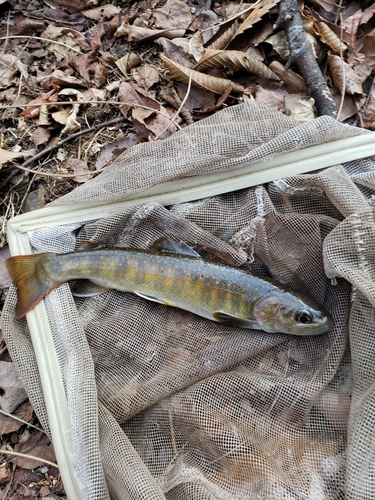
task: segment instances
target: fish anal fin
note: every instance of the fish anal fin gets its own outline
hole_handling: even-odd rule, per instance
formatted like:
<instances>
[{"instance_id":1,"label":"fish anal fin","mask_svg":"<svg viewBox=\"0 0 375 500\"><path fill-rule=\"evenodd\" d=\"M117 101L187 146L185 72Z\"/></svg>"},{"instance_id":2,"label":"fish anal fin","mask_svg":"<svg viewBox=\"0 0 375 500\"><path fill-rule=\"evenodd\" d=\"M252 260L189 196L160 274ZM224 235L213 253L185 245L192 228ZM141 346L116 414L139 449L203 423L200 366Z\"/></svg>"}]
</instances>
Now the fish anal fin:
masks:
<instances>
[{"instance_id":1,"label":"fish anal fin","mask_svg":"<svg viewBox=\"0 0 375 500\"><path fill-rule=\"evenodd\" d=\"M261 329L258 323L249 319L235 316L222 311L215 311L211 316L218 322L227 325L231 326L235 326L248 329Z\"/></svg>"},{"instance_id":2,"label":"fish anal fin","mask_svg":"<svg viewBox=\"0 0 375 500\"><path fill-rule=\"evenodd\" d=\"M78 297L90 297L98 295L104 293L105 293L112 289L101 285L94 284L91 280L87 279L83 279L76 282L71 289L73 296Z\"/></svg>"},{"instance_id":3,"label":"fish anal fin","mask_svg":"<svg viewBox=\"0 0 375 500\"><path fill-rule=\"evenodd\" d=\"M160 237L148 246L150 250L166 252L176 253L193 257L198 258L202 258L195 250L185 243L181 241L178 243L171 240L166 237Z\"/></svg>"}]
</instances>

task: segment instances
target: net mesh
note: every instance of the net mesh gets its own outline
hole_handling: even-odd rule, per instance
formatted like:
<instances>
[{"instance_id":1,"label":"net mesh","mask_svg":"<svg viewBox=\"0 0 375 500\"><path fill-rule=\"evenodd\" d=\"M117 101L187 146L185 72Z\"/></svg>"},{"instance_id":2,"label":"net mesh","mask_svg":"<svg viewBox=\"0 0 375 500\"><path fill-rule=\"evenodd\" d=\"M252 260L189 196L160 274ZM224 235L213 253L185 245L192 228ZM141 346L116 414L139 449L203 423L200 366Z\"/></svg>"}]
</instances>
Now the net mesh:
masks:
<instances>
[{"instance_id":1,"label":"net mesh","mask_svg":"<svg viewBox=\"0 0 375 500\"><path fill-rule=\"evenodd\" d=\"M373 333L375 300L374 233L375 162L368 158L259 186L167 208L156 202L127 209L107 218L32 231L29 236L35 251L71 251L84 239L107 244L144 248L162 235L187 242L205 257L249 269L255 273L271 276L313 297L328 308L336 320L331 332L317 337L298 337L247 330L214 323L184 311L149 302L133 295L112 291L96 297L73 300L68 284L51 291L45 300L69 407L75 462L84 498L203 500L226 499L373 499L375 488L374 466L375 340ZM54 203L90 201L115 202L165 181L237 167L300 148L366 133L324 117L302 124L256 104L250 103L228 108L173 135L167 140L133 146L97 177ZM33 348L25 321L14 319L16 292L11 288L5 305L2 323L9 350L21 374L32 403L45 430L50 430Z\"/></svg>"}]
</instances>

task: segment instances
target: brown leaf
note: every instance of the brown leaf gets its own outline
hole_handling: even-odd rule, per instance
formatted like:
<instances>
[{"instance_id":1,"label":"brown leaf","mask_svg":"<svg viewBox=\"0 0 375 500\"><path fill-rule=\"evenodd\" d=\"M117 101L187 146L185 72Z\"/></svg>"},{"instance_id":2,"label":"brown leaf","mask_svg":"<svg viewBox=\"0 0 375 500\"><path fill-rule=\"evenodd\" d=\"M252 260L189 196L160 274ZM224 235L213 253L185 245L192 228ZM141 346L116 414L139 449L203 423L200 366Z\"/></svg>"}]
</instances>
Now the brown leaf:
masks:
<instances>
[{"instance_id":1,"label":"brown leaf","mask_svg":"<svg viewBox=\"0 0 375 500\"><path fill-rule=\"evenodd\" d=\"M287 70L281 63L277 61L273 61L269 66L280 78L283 82L283 87L285 87L289 92L294 93L306 92L306 85L303 79L300 75L289 69Z\"/></svg>"},{"instance_id":2,"label":"brown leaf","mask_svg":"<svg viewBox=\"0 0 375 500\"><path fill-rule=\"evenodd\" d=\"M318 34L320 41L327 45L331 50L339 54L344 52L347 50L347 46L345 44L334 32L326 23L320 22L315 25L317 34Z\"/></svg>"},{"instance_id":3,"label":"brown leaf","mask_svg":"<svg viewBox=\"0 0 375 500\"><path fill-rule=\"evenodd\" d=\"M95 166L97 170L100 170L108 165L113 161L125 150L134 145L138 143L137 135L130 133L125 136L119 138L103 147L98 156L96 162Z\"/></svg>"},{"instance_id":4,"label":"brown leaf","mask_svg":"<svg viewBox=\"0 0 375 500\"><path fill-rule=\"evenodd\" d=\"M197 70L203 70L208 68L225 66L239 70L244 70L262 77L279 81L281 79L264 64L259 60L244 52L233 50L220 50L206 49L201 60L194 68Z\"/></svg>"},{"instance_id":5,"label":"brown leaf","mask_svg":"<svg viewBox=\"0 0 375 500\"><path fill-rule=\"evenodd\" d=\"M86 17L92 20L100 21L111 18L117 14L121 13L121 8L111 4L107 4L99 7L94 8L87 10L82 11L82 14Z\"/></svg>"},{"instance_id":6,"label":"brown leaf","mask_svg":"<svg viewBox=\"0 0 375 500\"><path fill-rule=\"evenodd\" d=\"M14 152L6 150L0 148L0 165L19 157L29 156L33 156L35 153L35 151L26 151Z\"/></svg>"},{"instance_id":7,"label":"brown leaf","mask_svg":"<svg viewBox=\"0 0 375 500\"><path fill-rule=\"evenodd\" d=\"M261 2L255 5L254 9L250 11L250 13L234 35L233 39L246 30L252 27L256 23L268 12L276 5L281 1L279 0L262 0Z\"/></svg>"},{"instance_id":8,"label":"brown leaf","mask_svg":"<svg viewBox=\"0 0 375 500\"><path fill-rule=\"evenodd\" d=\"M19 58L11 54L2 54L0 57L0 87L7 87L11 85L11 81L10 80L17 69L26 80L28 76L27 66L20 61Z\"/></svg>"},{"instance_id":9,"label":"brown leaf","mask_svg":"<svg viewBox=\"0 0 375 500\"><path fill-rule=\"evenodd\" d=\"M13 418L0 413L0 434L6 434L17 431L24 424L20 421ZM12 414L13 415L29 423L33 415L33 408L29 400L27 400L19 406Z\"/></svg>"},{"instance_id":10,"label":"brown leaf","mask_svg":"<svg viewBox=\"0 0 375 500\"><path fill-rule=\"evenodd\" d=\"M53 462L57 461L56 460L52 444L45 433L37 431L31 433L26 430L21 436L19 442L14 446L14 451L28 455L32 455ZM33 469L38 467L44 465L44 462L33 459L26 456L21 458L17 456L11 459L10 461L25 469Z\"/></svg>"},{"instance_id":11,"label":"brown leaf","mask_svg":"<svg viewBox=\"0 0 375 500\"><path fill-rule=\"evenodd\" d=\"M208 90L215 93L222 94L230 87L231 91L237 93L242 93L244 89L243 87L227 79L210 76L188 68L173 61L161 54L160 56L162 60L168 67L170 74L170 78L188 84L190 76L191 77L191 81L194 86Z\"/></svg>"},{"instance_id":12,"label":"brown leaf","mask_svg":"<svg viewBox=\"0 0 375 500\"><path fill-rule=\"evenodd\" d=\"M79 73L86 83L89 83L95 71L95 68L97 64L97 55L96 51L91 51L91 52L77 56L73 57L69 60L69 64Z\"/></svg>"},{"instance_id":13,"label":"brown leaf","mask_svg":"<svg viewBox=\"0 0 375 500\"><path fill-rule=\"evenodd\" d=\"M158 9L154 9L153 14L154 19L155 17L155 24L156 28L161 29L187 29L191 23L192 19L192 15L189 7L185 1L179 0L168 0L166 4L162 7Z\"/></svg>"},{"instance_id":14,"label":"brown leaf","mask_svg":"<svg viewBox=\"0 0 375 500\"><path fill-rule=\"evenodd\" d=\"M332 54L328 54L328 63L334 83L336 89L341 93L344 87L345 92L349 94L363 94L362 82L357 74L351 66L344 61L338 56Z\"/></svg>"},{"instance_id":15,"label":"brown leaf","mask_svg":"<svg viewBox=\"0 0 375 500\"><path fill-rule=\"evenodd\" d=\"M93 175L89 169L87 163L83 161L76 158L70 158L62 162L62 167L73 170L74 173L76 174L75 181L79 183L83 183L91 179Z\"/></svg>"},{"instance_id":16,"label":"brown leaf","mask_svg":"<svg viewBox=\"0 0 375 500\"><path fill-rule=\"evenodd\" d=\"M224 26L223 32L219 36L215 36L212 41L206 45L211 49L221 50L226 48L233 38L239 27L241 22L237 19L232 23Z\"/></svg>"},{"instance_id":17,"label":"brown leaf","mask_svg":"<svg viewBox=\"0 0 375 500\"><path fill-rule=\"evenodd\" d=\"M51 135L51 131L47 128L38 126L35 130L32 137L33 139L34 144L37 146L47 143Z\"/></svg>"},{"instance_id":18,"label":"brown leaf","mask_svg":"<svg viewBox=\"0 0 375 500\"><path fill-rule=\"evenodd\" d=\"M152 40L156 38L162 37L170 39L179 38L183 37L185 33L185 30L177 29L172 29L158 30L135 26L130 26L128 33L128 41L133 42L141 42L148 41Z\"/></svg>"},{"instance_id":19,"label":"brown leaf","mask_svg":"<svg viewBox=\"0 0 375 500\"><path fill-rule=\"evenodd\" d=\"M363 123L364 127L369 129L371 130L375 130L375 90L374 86L372 86L371 91L369 97L362 114Z\"/></svg>"},{"instance_id":20,"label":"brown leaf","mask_svg":"<svg viewBox=\"0 0 375 500\"><path fill-rule=\"evenodd\" d=\"M125 76L127 75L128 71L141 63L141 59L139 55L135 52L131 52L124 55L124 56L119 59L115 61L116 66L120 69Z\"/></svg>"},{"instance_id":21,"label":"brown leaf","mask_svg":"<svg viewBox=\"0 0 375 500\"><path fill-rule=\"evenodd\" d=\"M56 70L49 75L48 75L37 80L39 84L42 88L47 89L59 87L60 88L66 86L84 87L85 83L82 80L75 77L67 74L60 70Z\"/></svg>"},{"instance_id":22,"label":"brown leaf","mask_svg":"<svg viewBox=\"0 0 375 500\"><path fill-rule=\"evenodd\" d=\"M138 85L146 90L150 88L159 81L159 74L157 70L151 66L147 65L143 65L142 67L135 69L132 73L133 78Z\"/></svg>"},{"instance_id":23,"label":"brown leaf","mask_svg":"<svg viewBox=\"0 0 375 500\"><path fill-rule=\"evenodd\" d=\"M28 107L19 114L25 118L25 119L29 119L38 117L40 112L40 106L32 106L33 104L40 103L57 102L57 93L55 89L53 89L46 93L42 93L41 96L33 100L28 103Z\"/></svg>"},{"instance_id":24,"label":"brown leaf","mask_svg":"<svg viewBox=\"0 0 375 500\"><path fill-rule=\"evenodd\" d=\"M14 364L10 362L0 361L0 406L2 410L8 413L12 413L19 405L27 399L27 395L26 393L18 372Z\"/></svg>"}]
</instances>

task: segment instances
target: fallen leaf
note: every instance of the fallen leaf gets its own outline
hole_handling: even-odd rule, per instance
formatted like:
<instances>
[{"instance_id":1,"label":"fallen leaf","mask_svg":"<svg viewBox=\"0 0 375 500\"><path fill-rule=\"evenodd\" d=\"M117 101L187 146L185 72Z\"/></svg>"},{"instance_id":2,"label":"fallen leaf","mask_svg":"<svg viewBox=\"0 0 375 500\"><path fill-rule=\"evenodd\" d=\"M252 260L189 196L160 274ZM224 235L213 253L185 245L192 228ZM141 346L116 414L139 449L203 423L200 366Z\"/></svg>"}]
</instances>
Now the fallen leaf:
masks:
<instances>
[{"instance_id":1,"label":"fallen leaf","mask_svg":"<svg viewBox=\"0 0 375 500\"><path fill-rule=\"evenodd\" d=\"M82 80L75 77L67 74L60 70L54 70L51 74L38 79L38 83L42 88L47 89L59 87L59 88L68 86L71 87L71 86L84 87L85 83Z\"/></svg>"},{"instance_id":2,"label":"fallen leaf","mask_svg":"<svg viewBox=\"0 0 375 500\"><path fill-rule=\"evenodd\" d=\"M146 90L150 88L159 81L159 75L158 71L154 68L148 65L144 65L139 68L135 69L132 73L132 77L137 84L138 85Z\"/></svg>"},{"instance_id":3,"label":"fallen leaf","mask_svg":"<svg viewBox=\"0 0 375 500\"><path fill-rule=\"evenodd\" d=\"M29 156L33 156L36 152L31 150L29 151L24 151L14 152L6 150L0 148L0 165L19 157Z\"/></svg>"},{"instance_id":4,"label":"fallen leaf","mask_svg":"<svg viewBox=\"0 0 375 500\"><path fill-rule=\"evenodd\" d=\"M39 209L44 208L46 203L45 199L46 195L46 190L43 184L39 184L38 188L29 192L27 195L25 200L22 206L22 210L24 213Z\"/></svg>"},{"instance_id":5,"label":"fallen leaf","mask_svg":"<svg viewBox=\"0 0 375 500\"><path fill-rule=\"evenodd\" d=\"M97 59L97 51L90 51L88 53L73 57L69 59L69 64L79 73L86 83L86 84L90 83L95 71L95 68L98 62Z\"/></svg>"},{"instance_id":6,"label":"fallen leaf","mask_svg":"<svg viewBox=\"0 0 375 500\"><path fill-rule=\"evenodd\" d=\"M18 70L22 76L26 79L28 78L27 66L20 61L19 58L11 54L2 54L0 57L0 86L4 88L10 86L11 82L10 80L14 73Z\"/></svg>"},{"instance_id":7,"label":"fallen leaf","mask_svg":"<svg viewBox=\"0 0 375 500\"><path fill-rule=\"evenodd\" d=\"M14 364L10 362L0 361L0 406L2 410L8 413L12 413L17 407L27 399L27 395L26 393L18 372Z\"/></svg>"},{"instance_id":8,"label":"fallen leaf","mask_svg":"<svg viewBox=\"0 0 375 500\"><path fill-rule=\"evenodd\" d=\"M362 82L360 78L351 66L344 61L338 56L333 54L328 54L327 60L330 69L334 84L337 90L341 93L344 87L345 92L349 94L363 94Z\"/></svg>"},{"instance_id":9,"label":"fallen leaf","mask_svg":"<svg viewBox=\"0 0 375 500\"><path fill-rule=\"evenodd\" d=\"M225 67L233 68L237 70L244 70L250 73L252 73L267 79L271 79L279 81L280 79L275 73L259 60L244 52L235 50L220 50L206 49L199 63L193 68L197 70L203 70L215 67Z\"/></svg>"},{"instance_id":10,"label":"fallen leaf","mask_svg":"<svg viewBox=\"0 0 375 500\"><path fill-rule=\"evenodd\" d=\"M83 95L80 91L76 89L66 88L59 92L59 96L67 96L68 100L78 101L73 103L68 117L64 128L61 132L61 134L71 134L76 131L81 129L80 123L76 120L79 109L80 106L78 102L84 99Z\"/></svg>"},{"instance_id":11,"label":"fallen leaf","mask_svg":"<svg viewBox=\"0 0 375 500\"><path fill-rule=\"evenodd\" d=\"M37 98L29 102L26 109L19 114L26 119L38 118L40 111L40 106L33 106L33 104L38 104L52 102L57 102L57 93L55 89L53 89L48 92L43 93Z\"/></svg>"},{"instance_id":12,"label":"fallen leaf","mask_svg":"<svg viewBox=\"0 0 375 500\"><path fill-rule=\"evenodd\" d=\"M185 30L177 29L168 29L158 30L135 26L130 26L128 33L128 42L141 42L153 40L157 38L162 37L170 39L178 38L182 38L185 34Z\"/></svg>"},{"instance_id":13,"label":"fallen leaf","mask_svg":"<svg viewBox=\"0 0 375 500\"><path fill-rule=\"evenodd\" d=\"M196 62L199 63L203 55L205 50L203 44L203 36L201 31L197 31L190 39L189 42L189 46L188 53L193 56Z\"/></svg>"},{"instance_id":14,"label":"fallen leaf","mask_svg":"<svg viewBox=\"0 0 375 500\"><path fill-rule=\"evenodd\" d=\"M12 472L11 472L9 464L6 462L5 462L0 465L0 484L9 483L12 477Z\"/></svg>"},{"instance_id":15,"label":"fallen leaf","mask_svg":"<svg viewBox=\"0 0 375 500\"><path fill-rule=\"evenodd\" d=\"M242 86L235 83L228 79L226 79L204 74L181 65L169 59L162 54L159 56L169 69L170 78L188 84L190 76L191 77L191 81L194 86L208 90L215 93L222 94L229 88L236 93L242 93L244 89Z\"/></svg>"},{"instance_id":16,"label":"fallen leaf","mask_svg":"<svg viewBox=\"0 0 375 500\"><path fill-rule=\"evenodd\" d=\"M76 175L75 180L76 182L83 183L87 181L92 178L93 174L89 169L87 163L83 161L76 158L69 158L64 161L61 166L64 168L73 170Z\"/></svg>"},{"instance_id":17,"label":"fallen leaf","mask_svg":"<svg viewBox=\"0 0 375 500\"><path fill-rule=\"evenodd\" d=\"M26 429L20 437L19 442L14 446L14 451L28 455L32 455L52 462L56 461L55 455L51 441L45 433L37 431L31 433ZM38 467L44 465L44 462L33 459L26 456L21 458L17 456L10 459L10 462L17 464L20 467L26 469L33 469Z\"/></svg>"},{"instance_id":18,"label":"fallen leaf","mask_svg":"<svg viewBox=\"0 0 375 500\"><path fill-rule=\"evenodd\" d=\"M45 127L38 126L34 131L32 138L33 141L36 146L42 145L47 143L50 138L51 134L51 130Z\"/></svg>"},{"instance_id":19,"label":"fallen leaf","mask_svg":"<svg viewBox=\"0 0 375 500\"><path fill-rule=\"evenodd\" d=\"M129 71L141 63L141 59L139 55L138 54L134 52L130 52L119 59L115 61L116 66L118 67L125 76L127 76L128 72Z\"/></svg>"},{"instance_id":20,"label":"fallen leaf","mask_svg":"<svg viewBox=\"0 0 375 500\"><path fill-rule=\"evenodd\" d=\"M66 107L67 108L60 108L60 110L55 112L51 113L52 118L58 123L63 124L61 125L66 125L68 119L70 114L70 109Z\"/></svg>"},{"instance_id":21,"label":"fallen leaf","mask_svg":"<svg viewBox=\"0 0 375 500\"><path fill-rule=\"evenodd\" d=\"M113 161L125 150L134 145L138 143L137 135L130 133L125 136L119 138L103 147L98 156L96 162L95 166L97 170L101 170L108 165Z\"/></svg>"},{"instance_id":22,"label":"fallen leaf","mask_svg":"<svg viewBox=\"0 0 375 500\"><path fill-rule=\"evenodd\" d=\"M155 20L155 27L159 29L187 29L191 23L192 19L192 15L189 7L185 1L179 0L168 0L166 4L162 7L158 9L153 9L153 16Z\"/></svg>"},{"instance_id":23,"label":"fallen leaf","mask_svg":"<svg viewBox=\"0 0 375 500\"><path fill-rule=\"evenodd\" d=\"M255 24L268 12L276 5L281 1L279 0L262 0L261 2L257 3L248 16L242 24L234 35L233 39L242 33L246 30L250 28Z\"/></svg>"},{"instance_id":24,"label":"fallen leaf","mask_svg":"<svg viewBox=\"0 0 375 500\"><path fill-rule=\"evenodd\" d=\"M93 20L100 21L104 19L109 19L121 12L121 8L111 4L107 4L91 9L82 11L82 14L86 17Z\"/></svg>"},{"instance_id":25,"label":"fallen leaf","mask_svg":"<svg viewBox=\"0 0 375 500\"><path fill-rule=\"evenodd\" d=\"M24 423L10 416L9 417L0 412L0 435L7 434L17 431ZM29 400L27 400L17 407L17 409L12 412L12 415L21 419L29 423L33 415L33 408Z\"/></svg>"},{"instance_id":26,"label":"fallen leaf","mask_svg":"<svg viewBox=\"0 0 375 500\"><path fill-rule=\"evenodd\" d=\"M286 114L294 119L299 122L304 122L312 120L315 118L314 110L315 100L310 97L304 97L294 102L291 106L286 108Z\"/></svg>"},{"instance_id":27,"label":"fallen leaf","mask_svg":"<svg viewBox=\"0 0 375 500\"><path fill-rule=\"evenodd\" d=\"M188 55L189 45L189 41L185 38L177 38L172 40L162 37L155 39L155 43L162 46L165 57L166 56L172 60L187 67L192 67L193 65Z\"/></svg>"},{"instance_id":28,"label":"fallen leaf","mask_svg":"<svg viewBox=\"0 0 375 500\"><path fill-rule=\"evenodd\" d=\"M269 68L275 73L279 76L283 83L283 87L287 90L292 93L298 93L306 91L306 84L304 80L301 76L290 69L286 69L284 65L277 61L270 62Z\"/></svg>"},{"instance_id":29,"label":"fallen leaf","mask_svg":"<svg viewBox=\"0 0 375 500\"><path fill-rule=\"evenodd\" d=\"M365 128L367 128L370 130L375 130L375 89L373 85L366 104L362 113L363 124Z\"/></svg>"},{"instance_id":30,"label":"fallen leaf","mask_svg":"<svg viewBox=\"0 0 375 500\"><path fill-rule=\"evenodd\" d=\"M51 23L43 32L40 36L48 39L60 42L65 45L60 45L52 43L48 45L48 50L53 54L57 61L67 61L71 57L75 55L79 52L80 47L77 39L83 36L78 33L78 32L71 28L63 27L59 27Z\"/></svg>"}]
</instances>

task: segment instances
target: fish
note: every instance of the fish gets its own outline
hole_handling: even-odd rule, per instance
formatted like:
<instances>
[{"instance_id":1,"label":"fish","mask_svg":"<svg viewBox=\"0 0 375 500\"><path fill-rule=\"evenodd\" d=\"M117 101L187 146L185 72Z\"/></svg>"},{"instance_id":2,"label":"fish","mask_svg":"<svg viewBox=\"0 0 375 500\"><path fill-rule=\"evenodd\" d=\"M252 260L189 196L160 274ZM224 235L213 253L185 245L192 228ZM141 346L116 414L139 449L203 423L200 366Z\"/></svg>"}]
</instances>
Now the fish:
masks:
<instances>
[{"instance_id":1,"label":"fish","mask_svg":"<svg viewBox=\"0 0 375 500\"><path fill-rule=\"evenodd\" d=\"M42 253L14 256L7 259L6 265L17 291L16 317L21 318L34 308L49 292L64 283L79 279L75 296L91 296L113 289L123 292L130 292L150 301L186 310L204 318L227 325L250 329L262 330L269 333L282 333L302 336L323 334L334 325L333 318L327 310L313 299L270 278L253 274L248 270L204 259L184 242L177 243L163 238L147 249L105 247L84 243L79 250L66 253Z\"/></svg>"}]
</instances>

